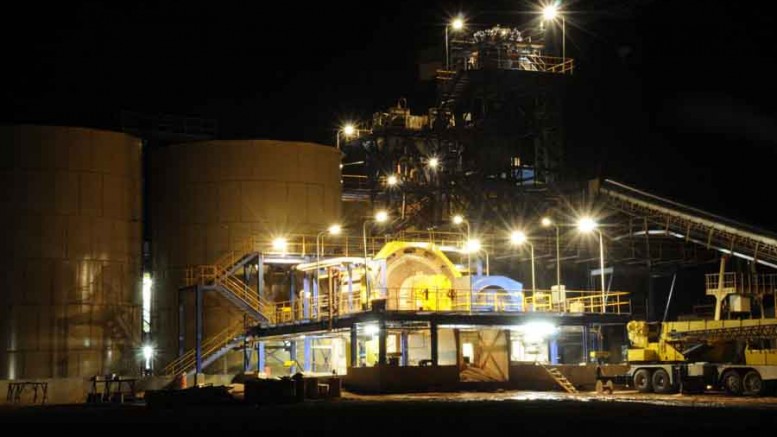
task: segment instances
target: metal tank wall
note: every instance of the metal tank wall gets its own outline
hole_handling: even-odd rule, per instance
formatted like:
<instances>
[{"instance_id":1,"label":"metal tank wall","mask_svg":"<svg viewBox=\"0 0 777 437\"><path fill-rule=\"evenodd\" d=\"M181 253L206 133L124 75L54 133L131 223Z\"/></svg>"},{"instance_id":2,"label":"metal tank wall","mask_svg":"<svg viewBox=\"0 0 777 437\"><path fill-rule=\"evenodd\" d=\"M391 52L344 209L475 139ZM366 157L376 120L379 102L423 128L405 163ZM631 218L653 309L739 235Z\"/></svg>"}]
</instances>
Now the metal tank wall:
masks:
<instances>
[{"instance_id":1,"label":"metal tank wall","mask_svg":"<svg viewBox=\"0 0 777 437\"><path fill-rule=\"evenodd\" d=\"M0 379L75 377L116 372L137 374L141 308L140 291L141 209L141 141L121 133L80 128L36 126L0 126L0 239L1 279L3 286L0 290Z\"/></svg>"},{"instance_id":2,"label":"metal tank wall","mask_svg":"<svg viewBox=\"0 0 777 437\"><path fill-rule=\"evenodd\" d=\"M178 349L178 289L183 283L183 271L186 266L209 264L250 237L303 233L315 234L339 219L341 210L340 153L336 148L310 143L267 140L199 141L156 149L152 156L151 184L152 244L155 296L153 319L156 343L160 354L158 363L164 365L176 356ZM203 339L220 331L243 317L241 312L219 295L207 292L204 297ZM193 296L186 296L186 350L194 345L194 320ZM237 353L213 363L208 372L235 371L243 359Z\"/></svg>"}]
</instances>

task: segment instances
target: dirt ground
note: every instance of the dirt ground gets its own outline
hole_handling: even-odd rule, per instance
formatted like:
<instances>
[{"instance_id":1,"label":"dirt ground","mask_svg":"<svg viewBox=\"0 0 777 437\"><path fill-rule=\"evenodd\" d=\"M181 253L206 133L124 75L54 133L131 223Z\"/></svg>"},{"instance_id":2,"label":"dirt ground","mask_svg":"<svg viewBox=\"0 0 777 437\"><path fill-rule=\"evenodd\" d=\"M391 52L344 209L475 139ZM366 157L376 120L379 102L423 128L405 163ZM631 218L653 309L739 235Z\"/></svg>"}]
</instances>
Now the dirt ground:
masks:
<instances>
[{"instance_id":1,"label":"dirt ground","mask_svg":"<svg viewBox=\"0 0 777 437\"><path fill-rule=\"evenodd\" d=\"M309 401L299 404L271 406L198 406L175 410L152 410L142 405L128 406L86 406L0 407L0 422L10 429L21 423L34 425L23 429L82 430L121 435L131 431L154 432L158 430L255 430L263 433L280 431L285 435L415 435L482 436L484 432L513 435L614 435L659 437L656 432L712 436L745 431L771 431L777 423L777 398L733 398L717 394L697 396L679 395L642 395L635 392L621 391L611 395L599 395L594 393L570 394L550 392L501 391L493 392L435 393L368 396L345 393L341 399Z\"/></svg>"}]
</instances>

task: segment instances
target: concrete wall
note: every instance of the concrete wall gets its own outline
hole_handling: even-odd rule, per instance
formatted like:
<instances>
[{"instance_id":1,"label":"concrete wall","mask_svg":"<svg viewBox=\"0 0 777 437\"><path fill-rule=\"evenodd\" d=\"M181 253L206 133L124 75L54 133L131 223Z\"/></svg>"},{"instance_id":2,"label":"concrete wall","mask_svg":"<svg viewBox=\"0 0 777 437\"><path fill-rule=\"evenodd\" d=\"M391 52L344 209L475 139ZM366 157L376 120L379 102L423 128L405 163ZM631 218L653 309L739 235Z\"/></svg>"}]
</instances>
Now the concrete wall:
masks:
<instances>
[{"instance_id":1,"label":"concrete wall","mask_svg":"<svg viewBox=\"0 0 777 437\"><path fill-rule=\"evenodd\" d=\"M509 373L509 386L516 389L545 391L550 390L562 390L550 376L545 369L541 366L530 363L523 364L511 363ZM593 390L595 387L596 369L595 365L557 365L553 366L549 366L557 369L574 385L579 388L585 390ZM628 365L606 365L602 367L602 375L615 375L625 373L628 369Z\"/></svg>"},{"instance_id":2,"label":"concrete wall","mask_svg":"<svg viewBox=\"0 0 777 437\"><path fill-rule=\"evenodd\" d=\"M349 368L343 382L345 388L352 391L372 393L413 392L448 390L454 388L458 383L458 370L456 366L418 367L410 366L406 367L394 366L375 366L373 367L365 367Z\"/></svg>"}]
</instances>

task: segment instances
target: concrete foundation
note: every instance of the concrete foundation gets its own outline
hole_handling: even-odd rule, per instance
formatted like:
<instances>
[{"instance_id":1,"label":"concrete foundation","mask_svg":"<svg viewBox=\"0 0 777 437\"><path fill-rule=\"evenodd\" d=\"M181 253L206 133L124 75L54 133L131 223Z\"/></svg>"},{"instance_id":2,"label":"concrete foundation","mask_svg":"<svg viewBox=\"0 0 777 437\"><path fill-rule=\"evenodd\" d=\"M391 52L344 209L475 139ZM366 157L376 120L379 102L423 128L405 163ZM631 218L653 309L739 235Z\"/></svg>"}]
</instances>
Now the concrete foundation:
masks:
<instances>
[{"instance_id":1,"label":"concrete foundation","mask_svg":"<svg viewBox=\"0 0 777 437\"><path fill-rule=\"evenodd\" d=\"M372 367L364 367L350 368L342 383L346 389L356 392L373 393L388 393L434 391L449 390L457 386L459 378L459 372L456 366L401 367L395 366L376 366Z\"/></svg>"}]
</instances>

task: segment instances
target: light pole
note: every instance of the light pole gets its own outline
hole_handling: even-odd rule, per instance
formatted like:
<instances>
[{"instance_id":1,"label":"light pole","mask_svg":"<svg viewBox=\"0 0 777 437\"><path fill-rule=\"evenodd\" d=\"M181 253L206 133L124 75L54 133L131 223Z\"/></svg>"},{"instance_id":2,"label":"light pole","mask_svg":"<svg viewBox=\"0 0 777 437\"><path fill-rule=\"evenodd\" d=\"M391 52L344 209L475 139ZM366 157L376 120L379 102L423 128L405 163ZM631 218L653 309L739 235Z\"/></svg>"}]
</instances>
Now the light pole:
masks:
<instances>
[{"instance_id":1,"label":"light pole","mask_svg":"<svg viewBox=\"0 0 777 437\"><path fill-rule=\"evenodd\" d=\"M511 243L515 245L520 246L524 244L528 244L530 248L531 270L532 292L534 293L536 290L535 273L535 267L534 248L533 244L529 241L527 236L524 232L520 231L515 231L511 233L510 238Z\"/></svg>"},{"instance_id":2,"label":"light pole","mask_svg":"<svg viewBox=\"0 0 777 437\"><path fill-rule=\"evenodd\" d=\"M322 253L323 237L327 233L334 236L340 234L342 230L341 226L338 224L332 224L326 231L318 232L316 239L316 290L320 289L320 258ZM333 290L331 286L328 289L328 299L329 317L330 325L332 320L334 300L333 299Z\"/></svg>"},{"instance_id":3,"label":"light pole","mask_svg":"<svg viewBox=\"0 0 777 437\"><path fill-rule=\"evenodd\" d=\"M560 263L560 249L559 226L555 222L548 217L544 217L541 221L542 227L547 227L551 226L555 227L556 233L556 277L557 279L556 284L560 291L561 282Z\"/></svg>"},{"instance_id":4,"label":"light pole","mask_svg":"<svg viewBox=\"0 0 777 437\"><path fill-rule=\"evenodd\" d=\"M467 233L466 231L467 240L465 243L465 247L467 255L467 261L469 280L469 290L471 294L472 288L472 282L471 259L471 251L469 246L471 241L470 226L469 222L461 215L456 214L452 219L453 223L458 226L458 225L465 224Z\"/></svg>"},{"instance_id":5,"label":"light pole","mask_svg":"<svg viewBox=\"0 0 777 437\"><path fill-rule=\"evenodd\" d=\"M337 130L336 135L336 146L339 151L340 147L340 135L341 133L347 138L352 136L358 132L358 131L354 125L350 123L346 123L342 128Z\"/></svg>"},{"instance_id":6,"label":"light pole","mask_svg":"<svg viewBox=\"0 0 777 437\"><path fill-rule=\"evenodd\" d=\"M544 21L554 21L557 17L561 17L562 29L562 62L566 61L565 50L565 19L564 14L559 11L558 7L554 3L544 7L542 11Z\"/></svg>"},{"instance_id":7,"label":"light pole","mask_svg":"<svg viewBox=\"0 0 777 437\"><path fill-rule=\"evenodd\" d=\"M602 312L604 313L606 309L605 305L606 297L604 265L603 237L601 232L598 228L598 224L590 217L584 217L579 219L577 225L579 231L584 233L597 232L599 239L600 263L601 289L602 299Z\"/></svg>"},{"instance_id":8,"label":"light pole","mask_svg":"<svg viewBox=\"0 0 777 437\"><path fill-rule=\"evenodd\" d=\"M320 259L322 254L323 236L328 233L330 235L334 236L339 235L342 231L342 227L338 224L332 224L326 231L322 231L317 234L316 241L316 275L317 287L320 286L319 274L320 270L319 263L320 265Z\"/></svg>"},{"instance_id":9,"label":"light pole","mask_svg":"<svg viewBox=\"0 0 777 437\"><path fill-rule=\"evenodd\" d=\"M370 283L368 273L368 266L367 243L367 233L366 229L368 223L385 223L388 219L388 214L385 210L381 210L376 213L373 219L369 219L364 221L363 226L363 236L364 258L364 277L367 297L366 298L368 301L370 298Z\"/></svg>"},{"instance_id":10,"label":"light pole","mask_svg":"<svg viewBox=\"0 0 777 437\"><path fill-rule=\"evenodd\" d=\"M449 49L449 27L454 31L461 31L464 27L464 19L460 16L455 18L445 25L445 50L446 60L445 64L446 66L446 70L450 70Z\"/></svg>"}]
</instances>

